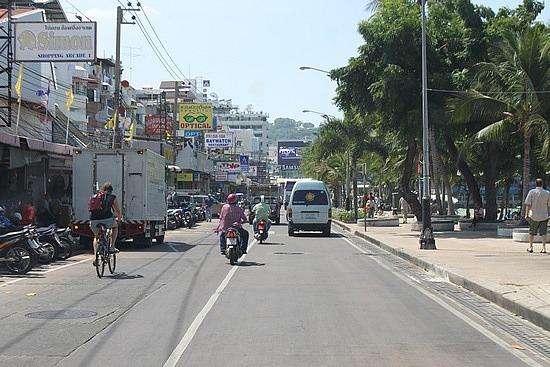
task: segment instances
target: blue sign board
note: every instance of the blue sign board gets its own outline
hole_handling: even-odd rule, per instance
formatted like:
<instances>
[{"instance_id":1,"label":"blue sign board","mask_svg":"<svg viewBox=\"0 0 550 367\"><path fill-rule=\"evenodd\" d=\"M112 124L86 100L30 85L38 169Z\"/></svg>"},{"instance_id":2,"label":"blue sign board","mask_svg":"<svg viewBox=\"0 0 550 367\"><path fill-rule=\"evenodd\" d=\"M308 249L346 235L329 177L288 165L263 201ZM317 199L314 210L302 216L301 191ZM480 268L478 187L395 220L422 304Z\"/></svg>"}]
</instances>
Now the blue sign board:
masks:
<instances>
[{"instance_id":1,"label":"blue sign board","mask_svg":"<svg viewBox=\"0 0 550 367\"><path fill-rule=\"evenodd\" d=\"M240 167L242 172L244 173L248 173L249 169L249 157L246 155L240 155L239 159L240 163Z\"/></svg>"},{"instance_id":2,"label":"blue sign board","mask_svg":"<svg viewBox=\"0 0 550 367\"><path fill-rule=\"evenodd\" d=\"M201 132L202 131L196 130L185 130L184 133L184 138L190 138L200 136Z\"/></svg>"}]
</instances>

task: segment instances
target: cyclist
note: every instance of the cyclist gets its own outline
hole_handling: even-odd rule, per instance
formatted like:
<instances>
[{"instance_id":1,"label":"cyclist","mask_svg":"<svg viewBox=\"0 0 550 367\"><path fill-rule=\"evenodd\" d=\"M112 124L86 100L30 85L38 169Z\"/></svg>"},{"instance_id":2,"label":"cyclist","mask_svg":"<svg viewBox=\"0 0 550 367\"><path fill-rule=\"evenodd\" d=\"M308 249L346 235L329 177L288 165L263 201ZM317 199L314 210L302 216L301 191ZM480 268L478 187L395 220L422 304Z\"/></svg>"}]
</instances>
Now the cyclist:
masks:
<instances>
[{"instance_id":1,"label":"cyclist","mask_svg":"<svg viewBox=\"0 0 550 367\"><path fill-rule=\"evenodd\" d=\"M103 224L107 229L111 229L110 249L108 250L112 253L117 253L118 251L115 246L118 230L117 223L114 218L115 214L118 221L122 221L122 215L115 195L112 194L113 190L112 184L109 182L105 182L97 195L101 197L102 203L101 208L98 210L91 211L90 218L90 225L91 229L94 234L93 246L94 252L94 259L97 252L99 231L98 224ZM96 266L95 260L93 265Z\"/></svg>"},{"instance_id":2,"label":"cyclist","mask_svg":"<svg viewBox=\"0 0 550 367\"><path fill-rule=\"evenodd\" d=\"M271 206L265 203L265 196L261 194L260 198L260 202L253 207L251 211L254 215L253 226L254 234L257 234L258 230L257 225L260 220L264 220L266 223L266 231L269 231L270 225L271 227L271 222L269 218L271 211Z\"/></svg>"},{"instance_id":3,"label":"cyclist","mask_svg":"<svg viewBox=\"0 0 550 367\"><path fill-rule=\"evenodd\" d=\"M220 221L218 226L215 231L217 233L221 232L220 239L220 251L222 255L225 255L225 233L228 228L232 227L234 223L237 223L241 239L241 245L243 254L247 254L247 246L249 237L249 233L240 225L247 221L246 215L241 207L237 205L238 201L238 197L234 194L229 194L227 198L227 203L222 208L220 212Z\"/></svg>"}]
</instances>

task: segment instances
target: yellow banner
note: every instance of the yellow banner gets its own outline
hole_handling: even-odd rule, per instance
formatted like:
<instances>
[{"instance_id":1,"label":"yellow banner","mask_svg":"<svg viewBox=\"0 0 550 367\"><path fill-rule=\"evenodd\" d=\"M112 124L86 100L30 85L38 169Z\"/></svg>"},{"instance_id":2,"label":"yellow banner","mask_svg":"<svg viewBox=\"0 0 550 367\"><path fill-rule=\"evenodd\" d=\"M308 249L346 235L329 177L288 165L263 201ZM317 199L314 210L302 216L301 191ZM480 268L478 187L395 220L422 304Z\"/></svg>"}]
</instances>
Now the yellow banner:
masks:
<instances>
[{"instance_id":1,"label":"yellow banner","mask_svg":"<svg viewBox=\"0 0 550 367\"><path fill-rule=\"evenodd\" d=\"M213 116L212 105L209 103L183 103L179 105L179 130L211 130L212 128Z\"/></svg>"},{"instance_id":2,"label":"yellow banner","mask_svg":"<svg viewBox=\"0 0 550 367\"><path fill-rule=\"evenodd\" d=\"M193 180L193 173L177 173L176 177L177 179L177 181L190 182L194 181Z\"/></svg>"}]
</instances>

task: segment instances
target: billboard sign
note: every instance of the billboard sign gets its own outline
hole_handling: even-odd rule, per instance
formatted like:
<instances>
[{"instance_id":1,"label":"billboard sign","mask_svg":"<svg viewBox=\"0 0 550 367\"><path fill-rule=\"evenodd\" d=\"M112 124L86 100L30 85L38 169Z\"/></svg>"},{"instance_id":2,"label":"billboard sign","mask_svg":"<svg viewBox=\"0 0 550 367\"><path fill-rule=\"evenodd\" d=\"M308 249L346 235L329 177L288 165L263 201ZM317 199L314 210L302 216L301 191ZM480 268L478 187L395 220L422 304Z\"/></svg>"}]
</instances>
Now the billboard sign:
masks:
<instances>
[{"instance_id":1,"label":"billboard sign","mask_svg":"<svg viewBox=\"0 0 550 367\"><path fill-rule=\"evenodd\" d=\"M96 22L14 22L15 28L15 61L22 62L61 62L92 61L96 61Z\"/></svg>"},{"instance_id":2,"label":"billboard sign","mask_svg":"<svg viewBox=\"0 0 550 367\"><path fill-rule=\"evenodd\" d=\"M179 130L211 130L213 122L213 111L211 103L181 103L179 106Z\"/></svg>"},{"instance_id":3,"label":"billboard sign","mask_svg":"<svg viewBox=\"0 0 550 367\"><path fill-rule=\"evenodd\" d=\"M239 159L240 163L241 170L243 173L247 173L249 170L249 157L246 155L240 155Z\"/></svg>"},{"instance_id":4,"label":"billboard sign","mask_svg":"<svg viewBox=\"0 0 550 367\"><path fill-rule=\"evenodd\" d=\"M283 166L299 166L300 162L302 158L303 150L306 145L304 141L278 141L278 165Z\"/></svg>"},{"instance_id":5,"label":"billboard sign","mask_svg":"<svg viewBox=\"0 0 550 367\"><path fill-rule=\"evenodd\" d=\"M145 134L149 136L156 136L160 135L164 136L165 130L172 131L172 117L170 116L150 115L145 117Z\"/></svg>"},{"instance_id":6,"label":"billboard sign","mask_svg":"<svg viewBox=\"0 0 550 367\"><path fill-rule=\"evenodd\" d=\"M217 171L229 173L240 173L241 171L241 167L239 162L217 162L216 165Z\"/></svg>"},{"instance_id":7,"label":"billboard sign","mask_svg":"<svg viewBox=\"0 0 550 367\"><path fill-rule=\"evenodd\" d=\"M228 181L228 173L226 172L216 172L215 175L215 181L221 182Z\"/></svg>"},{"instance_id":8,"label":"billboard sign","mask_svg":"<svg viewBox=\"0 0 550 367\"><path fill-rule=\"evenodd\" d=\"M231 148L233 145L233 133L205 133L205 146L210 149Z\"/></svg>"}]
</instances>

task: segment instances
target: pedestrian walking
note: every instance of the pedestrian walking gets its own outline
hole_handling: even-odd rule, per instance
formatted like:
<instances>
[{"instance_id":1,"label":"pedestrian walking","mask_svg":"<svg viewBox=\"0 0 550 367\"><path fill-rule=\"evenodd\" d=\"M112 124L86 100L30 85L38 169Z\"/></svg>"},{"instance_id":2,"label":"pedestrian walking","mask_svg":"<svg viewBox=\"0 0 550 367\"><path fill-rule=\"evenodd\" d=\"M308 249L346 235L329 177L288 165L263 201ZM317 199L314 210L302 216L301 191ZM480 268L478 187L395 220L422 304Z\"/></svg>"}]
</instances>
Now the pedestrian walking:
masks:
<instances>
[{"instance_id":1,"label":"pedestrian walking","mask_svg":"<svg viewBox=\"0 0 550 367\"><path fill-rule=\"evenodd\" d=\"M525 212L525 218L529 223L529 248L526 250L531 254L533 251L533 240L535 235L539 234L542 241L542 246L541 253L546 253L546 238L550 204L550 192L544 189L543 188L543 180L537 177L536 182L536 186L534 189L530 190L525 200L526 209Z\"/></svg>"},{"instance_id":2,"label":"pedestrian walking","mask_svg":"<svg viewBox=\"0 0 550 367\"><path fill-rule=\"evenodd\" d=\"M207 223L212 221L212 207L214 203L214 200L211 194L209 194L207 198L205 200L205 213Z\"/></svg>"},{"instance_id":3,"label":"pedestrian walking","mask_svg":"<svg viewBox=\"0 0 550 367\"><path fill-rule=\"evenodd\" d=\"M399 201L399 205L400 205L403 222L405 225L407 222L407 218L410 211L410 207L408 203L403 196L402 196Z\"/></svg>"}]
</instances>

